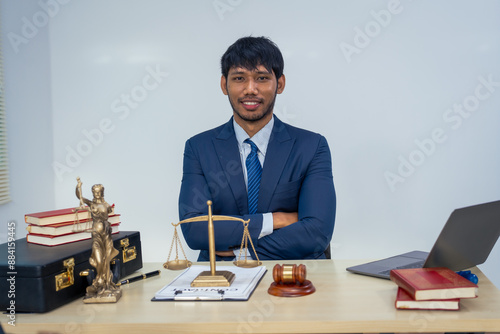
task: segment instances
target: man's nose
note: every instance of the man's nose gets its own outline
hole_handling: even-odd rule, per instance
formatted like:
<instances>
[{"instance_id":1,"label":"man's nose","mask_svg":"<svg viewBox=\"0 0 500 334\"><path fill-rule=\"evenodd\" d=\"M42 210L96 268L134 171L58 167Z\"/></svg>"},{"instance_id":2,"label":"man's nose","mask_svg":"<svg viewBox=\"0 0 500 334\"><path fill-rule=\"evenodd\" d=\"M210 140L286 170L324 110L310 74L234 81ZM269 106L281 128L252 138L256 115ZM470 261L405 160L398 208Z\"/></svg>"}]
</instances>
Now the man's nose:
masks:
<instances>
[{"instance_id":1,"label":"man's nose","mask_svg":"<svg viewBox=\"0 0 500 334\"><path fill-rule=\"evenodd\" d=\"M257 87L257 83L252 79L248 80L247 80L244 93L247 95L257 95L258 91Z\"/></svg>"}]
</instances>

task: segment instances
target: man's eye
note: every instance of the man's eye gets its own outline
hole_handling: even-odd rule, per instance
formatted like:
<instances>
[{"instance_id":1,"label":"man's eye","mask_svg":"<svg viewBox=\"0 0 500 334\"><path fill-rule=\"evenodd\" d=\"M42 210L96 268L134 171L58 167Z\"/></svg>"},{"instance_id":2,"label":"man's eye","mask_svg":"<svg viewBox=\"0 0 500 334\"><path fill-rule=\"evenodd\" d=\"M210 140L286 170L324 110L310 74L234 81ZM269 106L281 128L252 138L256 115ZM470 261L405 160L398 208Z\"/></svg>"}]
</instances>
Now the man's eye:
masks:
<instances>
[{"instance_id":1,"label":"man's eye","mask_svg":"<svg viewBox=\"0 0 500 334\"><path fill-rule=\"evenodd\" d=\"M265 81L269 79L267 76L262 76L257 78L259 79L257 80L261 81Z\"/></svg>"},{"instance_id":2,"label":"man's eye","mask_svg":"<svg viewBox=\"0 0 500 334\"><path fill-rule=\"evenodd\" d=\"M233 81L242 81L243 79L243 77L233 77Z\"/></svg>"}]
</instances>

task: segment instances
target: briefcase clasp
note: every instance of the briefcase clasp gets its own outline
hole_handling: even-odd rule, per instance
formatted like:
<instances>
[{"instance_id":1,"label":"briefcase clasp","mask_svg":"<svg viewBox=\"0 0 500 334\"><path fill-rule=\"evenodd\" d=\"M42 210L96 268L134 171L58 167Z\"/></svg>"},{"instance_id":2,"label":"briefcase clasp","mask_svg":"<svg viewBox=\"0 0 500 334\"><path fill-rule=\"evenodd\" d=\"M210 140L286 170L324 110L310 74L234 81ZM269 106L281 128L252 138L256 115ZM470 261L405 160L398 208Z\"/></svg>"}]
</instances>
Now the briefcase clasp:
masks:
<instances>
[{"instance_id":1,"label":"briefcase clasp","mask_svg":"<svg viewBox=\"0 0 500 334\"><path fill-rule=\"evenodd\" d=\"M137 255L136 248L135 246L130 246L129 248L129 238L125 238L119 241L122 249L123 259L123 263L136 259Z\"/></svg>"},{"instance_id":2,"label":"briefcase clasp","mask_svg":"<svg viewBox=\"0 0 500 334\"><path fill-rule=\"evenodd\" d=\"M64 272L60 274L55 276L55 279L56 291L58 291L73 285L74 283L74 271L75 263L74 258L70 258L63 261L63 265L66 269L66 272Z\"/></svg>"}]
</instances>

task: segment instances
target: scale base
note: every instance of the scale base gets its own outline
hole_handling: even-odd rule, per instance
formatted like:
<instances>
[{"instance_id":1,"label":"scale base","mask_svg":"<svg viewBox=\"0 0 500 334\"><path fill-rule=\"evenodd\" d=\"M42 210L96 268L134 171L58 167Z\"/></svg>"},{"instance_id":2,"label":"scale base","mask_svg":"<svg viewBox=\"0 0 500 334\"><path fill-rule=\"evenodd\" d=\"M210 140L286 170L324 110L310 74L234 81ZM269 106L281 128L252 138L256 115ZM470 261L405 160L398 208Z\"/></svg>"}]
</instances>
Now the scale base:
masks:
<instances>
[{"instance_id":1,"label":"scale base","mask_svg":"<svg viewBox=\"0 0 500 334\"><path fill-rule=\"evenodd\" d=\"M216 271L212 277L211 271L203 271L191 282L191 287L227 287L231 285L235 278L235 274L229 271Z\"/></svg>"}]
</instances>

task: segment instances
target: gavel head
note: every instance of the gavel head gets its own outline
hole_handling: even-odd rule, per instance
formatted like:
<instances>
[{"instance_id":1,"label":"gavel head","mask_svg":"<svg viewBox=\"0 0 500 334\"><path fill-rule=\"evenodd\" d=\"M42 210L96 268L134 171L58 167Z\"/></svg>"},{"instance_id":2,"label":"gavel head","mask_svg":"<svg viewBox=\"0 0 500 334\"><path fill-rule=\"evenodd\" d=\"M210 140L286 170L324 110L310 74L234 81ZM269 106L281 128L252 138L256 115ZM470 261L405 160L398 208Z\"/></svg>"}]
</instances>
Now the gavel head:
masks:
<instances>
[{"instance_id":1,"label":"gavel head","mask_svg":"<svg viewBox=\"0 0 500 334\"><path fill-rule=\"evenodd\" d=\"M276 264L273 269L273 278L276 284L293 284L300 285L304 283L306 279L306 269L305 265L301 264L297 266L296 264L290 265L286 264L282 265Z\"/></svg>"}]
</instances>

